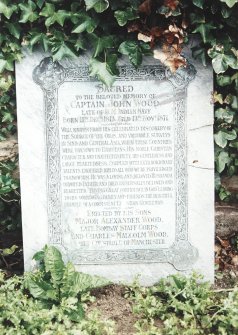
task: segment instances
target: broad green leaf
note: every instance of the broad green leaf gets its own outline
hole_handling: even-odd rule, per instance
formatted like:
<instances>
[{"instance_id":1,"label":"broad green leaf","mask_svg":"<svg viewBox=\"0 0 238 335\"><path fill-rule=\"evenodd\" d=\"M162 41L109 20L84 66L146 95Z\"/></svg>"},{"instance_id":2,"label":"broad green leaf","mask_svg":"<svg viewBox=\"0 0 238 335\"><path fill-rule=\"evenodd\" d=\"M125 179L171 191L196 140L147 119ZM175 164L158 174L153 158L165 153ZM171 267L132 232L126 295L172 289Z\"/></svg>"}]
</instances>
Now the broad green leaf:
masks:
<instances>
[{"instance_id":1,"label":"broad green leaf","mask_svg":"<svg viewBox=\"0 0 238 335\"><path fill-rule=\"evenodd\" d=\"M213 68L216 73L218 74L223 73L228 69L228 65L226 61L226 57L224 53L217 53L216 52L215 57L209 49L209 56L213 58L212 61Z\"/></svg>"},{"instance_id":2,"label":"broad green leaf","mask_svg":"<svg viewBox=\"0 0 238 335\"><path fill-rule=\"evenodd\" d=\"M44 257L44 251L42 251L44 250L40 251L34 254L33 259L37 261L43 261Z\"/></svg>"},{"instance_id":3,"label":"broad green leaf","mask_svg":"<svg viewBox=\"0 0 238 335\"><path fill-rule=\"evenodd\" d=\"M192 52L193 56L195 59L199 59L205 67L207 64L207 52L205 48L200 46L199 46L197 47L192 48Z\"/></svg>"},{"instance_id":4,"label":"broad green leaf","mask_svg":"<svg viewBox=\"0 0 238 335\"><path fill-rule=\"evenodd\" d=\"M238 141L231 141L229 144L230 147L238 149ZM238 166L238 159L235 160L235 165Z\"/></svg>"},{"instance_id":5,"label":"broad green leaf","mask_svg":"<svg viewBox=\"0 0 238 335\"><path fill-rule=\"evenodd\" d=\"M223 5L221 9L221 13L224 18L226 19L230 17L232 13L232 9L227 7L226 5Z\"/></svg>"},{"instance_id":6,"label":"broad green leaf","mask_svg":"<svg viewBox=\"0 0 238 335\"><path fill-rule=\"evenodd\" d=\"M232 80L230 76L226 75L217 75L216 78L217 84L222 87L229 85L232 83Z\"/></svg>"},{"instance_id":7,"label":"broad green leaf","mask_svg":"<svg viewBox=\"0 0 238 335\"><path fill-rule=\"evenodd\" d=\"M189 15L191 24L201 24L201 23L205 24L205 22L206 22L204 13L199 13L195 12L197 13L192 13Z\"/></svg>"},{"instance_id":8,"label":"broad green leaf","mask_svg":"<svg viewBox=\"0 0 238 335\"><path fill-rule=\"evenodd\" d=\"M79 292L79 291L74 285L75 277L75 273L76 273L74 265L70 262L69 261L65 267L65 268L62 280L62 284L61 291L62 296L69 297L69 296L73 297L77 295Z\"/></svg>"},{"instance_id":9,"label":"broad green leaf","mask_svg":"<svg viewBox=\"0 0 238 335\"><path fill-rule=\"evenodd\" d=\"M19 6L21 10L21 18L19 22L24 23L29 22L33 22L37 20L39 16L38 15L36 11L37 8L35 3L33 1L29 0L28 3L24 4L19 4Z\"/></svg>"},{"instance_id":10,"label":"broad green leaf","mask_svg":"<svg viewBox=\"0 0 238 335\"><path fill-rule=\"evenodd\" d=\"M142 52L140 47L137 42L133 41L126 41L121 43L118 50L121 54L126 55L128 56L131 63L136 67L138 67L142 62Z\"/></svg>"},{"instance_id":11,"label":"broad green leaf","mask_svg":"<svg viewBox=\"0 0 238 335\"><path fill-rule=\"evenodd\" d=\"M231 105L232 108L238 110L238 96L232 96L232 100Z\"/></svg>"},{"instance_id":12,"label":"broad green leaf","mask_svg":"<svg viewBox=\"0 0 238 335\"><path fill-rule=\"evenodd\" d=\"M34 278L32 275L31 277L27 278L25 282L26 287L28 288L32 296L37 299L48 300L52 300L57 301L58 299L57 291L54 288L51 284L38 278Z\"/></svg>"},{"instance_id":13,"label":"broad green leaf","mask_svg":"<svg viewBox=\"0 0 238 335\"><path fill-rule=\"evenodd\" d=\"M72 32L73 33L83 33L81 32L88 31L86 32L91 33L94 31L97 26L98 22L96 19L92 18L86 14L81 14L77 16L80 23L76 26Z\"/></svg>"},{"instance_id":14,"label":"broad green leaf","mask_svg":"<svg viewBox=\"0 0 238 335\"><path fill-rule=\"evenodd\" d=\"M234 129L231 131L221 130L217 133L214 136L214 137L216 144L222 148L225 148L228 142L228 140L233 140L237 138L237 135L235 130Z\"/></svg>"},{"instance_id":15,"label":"broad green leaf","mask_svg":"<svg viewBox=\"0 0 238 335\"><path fill-rule=\"evenodd\" d=\"M17 22L13 23L8 22L10 23L5 23L5 24L7 28L11 34L12 35L18 39L20 36L21 28L20 26Z\"/></svg>"},{"instance_id":16,"label":"broad green leaf","mask_svg":"<svg viewBox=\"0 0 238 335\"><path fill-rule=\"evenodd\" d=\"M13 13L17 11L17 6L15 5L11 5L10 6L9 1L5 0L0 0L0 14L2 14L8 19L10 19Z\"/></svg>"},{"instance_id":17,"label":"broad green leaf","mask_svg":"<svg viewBox=\"0 0 238 335\"><path fill-rule=\"evenodd\" d=\"M13 81L11 76L9 75L6 77L0 77L0 89L4 92L8 91L13 84Z\"/></svg>"},{"instance_id":18,"label":"broad green leaf","mask_svg":"<svg viewBox=\"0 0 238 335\"><path fill-rule=\"evenodd\" d=\"M31 35L30 44L31 47L35 47L34 46L39 44L42 45L45 51L48 51L48 46L49 42L48 37L45 33L40 33L36 32Z\"/></svg>"},{"instance_id":19,"label":"broad green leaf","mask_svg":"<svg viewBox=\"0 0 238 335\"><path fill-rule=\"evenodd\" d=\"M7 62L5 59L0 59L0 73L3 72L6 66Z\"/></svg>"},{"instance_id":20,"label":"broad green leaf","mask_svg":"<svg viewBox=\"0 0 238 335\"><path fill-rule=\"evenodd\" d=\"M88 42L85 38L85 37L81 35L81 36L78 37L74 44L74 46L77 51L82 50L87 50L88 46Z\"/></svg>"},{"instance_id":21,"label":"broad green leaf","mask_svg":"<svg viewBox=\"0 0 238 335\"><path fill-rule=\"evenodd\" d=\"M215 111L215 117L219 120L221 120L228 123L231 123L233 120L235 113L228 108L224 109L225 108L220 108Z\"/></svg>"},{"instance_id":22,"label":"broad green leaf","mask_svg":"<svg viewBox=\"0 0 238 335\"><path fill-rule=\"evenodd\" d=\"M53 16L55 12L55 7L54 5L49 3L45 3L45 5L40 13L41 16L48 17Z\"/></svg>"},{"instance_id":23,"label":"broad green leaf","mask_svg":"<svg viewBox=\"0 0 238 335\"><path fill-rule=\"evenodd\" d=\"M202 9L203 9L203 8L205 1L206 0L193 0L193 4L198 7Z\"/></svg>"},{"instance_id":24,"label":"broad green leaf","mask_svg":"<svg viewBox=\"0 0 238 335\"><path fill-rule=\"evenodd\" d=\"M75 271L75 268L73 264L69 262L66 266L65 269L62 281L61 294L65 297L75 297L79 294L85 292L94 288L106 285L110 283L107 279L101 277L88 275L86 274Z\"/></svg>"},{"instance_id":25,"label":"broad green leaf","mask_svg":"<svg viewBox=\"0 0 238 335\"><path fill-rule=\"evenodd\" d=\"M116 58L114 59L112 59L111 62L109 61L102 62L96 59L92 59L90 62L89 66L90 76L95 76L100 80L108 87L112 86L116 78L115 74Z\"/></svg>"},{"instance_id":26,"label":"broad green leaf","mask_svg":"<svg viewBox=\"0 0 238 335\"><path fill-rule=\"evenodd\" d=\"M39 8L43 8L42 7L45 2L45 0L37 0L37 5Z\"/></svg>"},{"instance_id":27,"label":"broad green leaf","mask_svg":"<svg viewBox=\"0 0 238 335\"><path fill-rule=\"evenodd\" d=\"M215 72L218 74L223 73L227 70L229 66L233 68L233 69L237 69L238 67L238 62L235 56L233 55L229 55L222 53L218 53L212 60L212 64Z\"/></svg>"},{"instance_id":28,"label":"broad green leaf","mask_svg":"<svg viewBox=\"0 0 238 335\"><path fill-rule=\"evenodd\" d=\"M228 7L232 8L238 1L238 0L220 0L221 2L225 2Z\"/></svg>"},{"instance_id":29,"label":"broad green leaf","mask_svg":"<svg viewBox=\"0 0 238 335\"><path fill-rule=\"evenodd\" d=\"M50 272L54 285L59 285L61 282L63 277L64 271L65 266L64 265L60 251L56 248L52 246L48 246L50 247L46 247L45 252L44 260L46 272Z\"/></svg>"},{"instance_id":30,"label":"broad green leaf","mask_svg":"<svg viewBox=\"0 0 238 335\"><path fill-rule=\"evenodd\" d=\"M87 11L91 9L94 9L97 13L101 13L105 11L109 6L109 1L107 0L85 0L86 8Z\"/></svg>"},{"instance_id":31,"label":"broad green leaf","mask_svg":"<svg viewBox=\"0 0 238 335\"><path fill-rule=\"evenodd\" d=\"M75 54L68 45L64 42L63 41L60 45L55 48L54 47L53 60L55 61L59 61L64 58L68 57L71 58L75 58L76 56Z\"/></svg>"},{"instance_id":32,"label":"broad green leaf","mask_svg":"<svg viewBox=\"0 0 238 335\"><path fill-rule=\"evenodd\" d=\"M48 27L55 23L56 21L59 25L63 26L66 19L71 17L71 13L65 10L61 10L55 11L55 6L52 4L46 3L44 7L40 13L41 16L47 17L46 22L45 20L45 25Z\"/></svg>"},{"instance_id":33,"label":"broad green leaf","mask_svg":"<svg viewBox=\"0 0 238 335\"><path fill-rule=\"evenodd\" d=\"M119 10L114 12L114 15L119 25L122 26L126 25L128 21L133 20L139 17L137 11L133 10L132 8L128 7L125 11Z\"/></svg>"},{"instance_id":34,"label":"broad green leaf","mask_svg":"<svg viewBox=\"0 0 238 335\"><path fill-rule=\"evenodd\" d=\"M220 173L224 170L226 165L230 163L230 158L228 153L224 151L221 151L218 156L216 160L216 167L218 172Z\"/></svg>"},{"instance_id":35,"label":"broad green leaf","mask_svg":"<svg viewBox=\"0 0 238 335\"><path fill-rule=\"evenodd\" d=\"M93 56L94 58L100 55L105 49L112 48L114 45L114 37L112 36L104 36L100 37L95 34L91 34L90 37L93 47Z\"/></svg>"},{"instance_id":36,"label":"broad green leaf","mask_svg":"<svg viewBox=\"0 0 238 335\"><path fill-rule=\"evenodd\" d=\"M2 122L13 122L14 118L13 114L9 112L3 112Z\"/></svg>"},{"instance_id":37,"label":"broad green leaf","mask_svg":"<svg viewBox=\"0 0 238 335\"><path fill-rule=\"evenodd\" d=\"M125 41L121 43L118 50L121 54L126 55L128 56L131 63L136 67L138 67L142 62L142 56L143 54L147 54L151 52L150 46L148 44L136 41Z\"/></svg>"},{"instance_id":38,"label":"broad green leaf","mask_svg":"<svg viewBox=\"0 0 238 335\"><path fill-rule=\"evenodd\" d=\"M202 23L192 32L195 33L200 33L201 36L204 43L206 43L210 42L213 38L211 34L211 31L218 28L212 24L210 23Z\"/></svg>"},{"instance_id":39,"label":"broad green leaf","mask_svg":"<svg viewBox=\"0 0 238 335\"><path fill-rule=\"evenodd\" d=\"M110 281L104 278L98 276L94 276L79 272L76 272L74 278L74 280L72 290L75 292L86 292L94 288L101 287L110 284Z\"/></svg>"},{"instance_id":40,"label":"broad green leaf","mask_svg":"<svg viewBox=\"0 0 238 335\"><path fill-rule=\"evenodd\" d=\"M2 249L2 252L1 252L3 256L8 256L13 254L18 248L18 246L14 245L13 245L9 248Z\"/></svg>"}]
</instances>

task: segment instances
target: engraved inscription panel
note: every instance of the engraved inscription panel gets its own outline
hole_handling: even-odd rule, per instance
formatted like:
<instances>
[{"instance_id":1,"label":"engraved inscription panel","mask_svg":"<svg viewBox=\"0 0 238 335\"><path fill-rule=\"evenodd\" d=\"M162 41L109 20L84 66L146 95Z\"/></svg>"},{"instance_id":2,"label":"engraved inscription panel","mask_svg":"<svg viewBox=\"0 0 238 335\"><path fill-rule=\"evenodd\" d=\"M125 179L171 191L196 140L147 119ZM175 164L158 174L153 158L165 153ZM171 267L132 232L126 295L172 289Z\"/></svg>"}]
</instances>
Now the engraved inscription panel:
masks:
<instances>
[{"instance_id":1,"label":"engraved inscription panel","mask_svg":"<svg viewBox=\"0 0 238 335\"><path fill-rule=\"evenodd\" d=\"M62 209L64 226L68 234L69 243L72 248L100 250L108 250L158 248L169 248L175 240L174 136L173 92L171 92L171 85L166 82L152 86L150 93L140 93L146 91L147 81L138 81L118 82L111 90L96 82L81 83L64 83L59 89L59 122L61 170Z\"/></svg>"},{"instance_id":2,"label":"engraved inscription panel","mask_svg":"<svg viewBox=\"0 0 238 335\"><path fill-rule=\"evenodd\" d=\"M87 263L148 262L169 262L179 269L189 268L197 257L197 250L188 242L187 211L187 160L186 125L186 87L194 77L196 72L192 65L173 74L162 66L145 66L138 70L125 66L120 68L120 76L112 88L107 88L101 83L89 77L87 67L71 66L67 68L52 62L50 58L45 58L33 72L34 81L41 86L44 92L46 129L49 242L59 246L77 264Z\"/></svg>"}]
</instances>

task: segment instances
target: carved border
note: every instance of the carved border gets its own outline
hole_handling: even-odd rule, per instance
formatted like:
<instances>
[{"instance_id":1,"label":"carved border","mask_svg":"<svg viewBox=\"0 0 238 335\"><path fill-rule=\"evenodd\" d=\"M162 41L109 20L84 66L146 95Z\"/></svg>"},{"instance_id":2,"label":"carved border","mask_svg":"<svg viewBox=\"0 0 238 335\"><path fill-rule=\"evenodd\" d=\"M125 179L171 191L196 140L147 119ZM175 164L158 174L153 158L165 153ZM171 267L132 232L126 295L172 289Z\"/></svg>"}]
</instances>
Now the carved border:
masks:
<instances>
[{"instance_id":1,"label":"carved border","mask_svg":"<svg viewBox=\"0 0 238 335\"><path fill-rule=\"evenodd\" d=\"M96 250L86 251L78 250L67 252L62 242L63 234L63 230L61 216L61 197L60 182L61 178L60 163L60 146L58 126L58 89L63 82L92 81L96 81L96 79L89 76L89 71L87 66L76 66L71 62L72 66L64 67L57 62L53 62L51 57L45 57L33 71L33 79L42 89L44 93L44 106L46 125L47 163L47 203L49 234L49 243L56 245L62 249L75 264L99 264L122 263L155 262L170 262L177 270L184 270L189 269L196 260L198 256L198 251L192 246L188 240L187 185L187 154L186 105L187 87L194 78L196 73L194 66L188 63L186 68L181 68L175 73L171 73L168 69L161 65L146 65L138 69L128 65L119 67L120 74L117 80L157 80L161 81L166 80L172 84L174 92L175 144L174 152L176 153L175 173L176 211L176 236L175 241L171 248L167 249L145 250L138 249L128 250Z\"/></svg>"}]
</instances>

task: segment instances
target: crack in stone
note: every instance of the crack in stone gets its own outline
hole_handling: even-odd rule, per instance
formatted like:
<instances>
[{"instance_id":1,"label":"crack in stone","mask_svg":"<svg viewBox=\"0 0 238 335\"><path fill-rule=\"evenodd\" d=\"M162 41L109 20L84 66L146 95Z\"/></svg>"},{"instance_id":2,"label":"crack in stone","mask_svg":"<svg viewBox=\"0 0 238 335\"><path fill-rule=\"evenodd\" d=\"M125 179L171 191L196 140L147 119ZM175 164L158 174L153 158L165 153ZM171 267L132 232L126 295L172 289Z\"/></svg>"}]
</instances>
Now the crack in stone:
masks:
<instances>
[{"instance_id":1,"label":"crack in stone","mask_svg":"<svg viewBox=\"0 0 238 335\"><path fill-rule=\"evenodd\" d=\"M210 168L198 166L193 165L189 164L188 165L189 167L193 167L199 169L212 170L214 170L214 168Z\"/></svg>"},{"instance_id":2,"label":"crack in stone","mask_svg":"<svg viewBox=\"0 0 238 335\"><path fill-rule=\"evenodd\" d=\"M208 125L204 125L196 128L189 129L189 131L192 131L201 129L207 127L211 127L212 126L213 128L213 124L206 124Z\"/></svg>"}]
</instances>

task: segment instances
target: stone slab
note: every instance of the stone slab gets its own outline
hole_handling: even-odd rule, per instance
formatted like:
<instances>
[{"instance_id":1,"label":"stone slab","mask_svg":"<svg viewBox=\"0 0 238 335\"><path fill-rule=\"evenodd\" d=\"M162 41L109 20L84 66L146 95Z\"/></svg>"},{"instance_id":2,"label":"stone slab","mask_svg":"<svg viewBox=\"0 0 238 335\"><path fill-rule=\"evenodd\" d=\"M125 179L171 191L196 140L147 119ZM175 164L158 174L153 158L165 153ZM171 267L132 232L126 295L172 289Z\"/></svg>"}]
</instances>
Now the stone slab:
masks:
<instances>
[{"instance_id":1,"label":"stone slab","mask_svg":"<svg viewBox=\"0 0 238 335\"><path fill-rule=\"evenodd\" d=\"M205 68L187 55L189 62L187 67L174 74L152 58L147 58L141 68L136 70L123 60L120 64L121 75L110 92L102 84L88 76L88 56L53 64L48 55L39 52L26 56L16 68L17 99L20 158L25 269L30 270L32 255L48 243L59 246L66 260L71 260L84 272L105 276L114 281L132 281L137 274L141 274L141 284L151 285L161 277L179 272L188 273L194 269L203 273L206 278L213 281L214 210L213 179L214 172L213 141L213 108L210 102L212 87L212 68Z\"/></svg>"}]
</instances>

